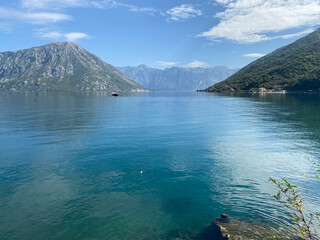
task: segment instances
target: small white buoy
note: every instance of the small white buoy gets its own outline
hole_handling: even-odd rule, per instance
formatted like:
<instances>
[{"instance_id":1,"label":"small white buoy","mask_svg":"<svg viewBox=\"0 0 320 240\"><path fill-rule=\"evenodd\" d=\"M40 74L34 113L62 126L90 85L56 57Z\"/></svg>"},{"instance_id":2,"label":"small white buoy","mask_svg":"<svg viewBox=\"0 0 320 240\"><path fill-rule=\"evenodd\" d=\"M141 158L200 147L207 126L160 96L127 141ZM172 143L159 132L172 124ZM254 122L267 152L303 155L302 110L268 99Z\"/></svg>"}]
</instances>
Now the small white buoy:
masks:
<instances>
[{"instance_id":1,"label":"small white buoy","mask_svg":"<svg viewBox=\"0 0 320 240\"><path fill-rule=\"evenodd\" d=\"M143 174L143 171L140 171L140 174Z\"/></svg>"}]
</instances>

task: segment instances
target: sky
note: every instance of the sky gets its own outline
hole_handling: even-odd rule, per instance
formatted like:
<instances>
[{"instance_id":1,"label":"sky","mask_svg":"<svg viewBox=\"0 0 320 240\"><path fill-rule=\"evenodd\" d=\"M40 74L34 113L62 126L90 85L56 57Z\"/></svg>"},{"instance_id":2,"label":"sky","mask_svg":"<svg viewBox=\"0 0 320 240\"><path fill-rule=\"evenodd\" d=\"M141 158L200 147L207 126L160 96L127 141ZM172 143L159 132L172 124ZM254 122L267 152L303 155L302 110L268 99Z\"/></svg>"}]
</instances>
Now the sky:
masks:
<instances>
[{"instance_id":1,"label":"sky","mask_svg":"<svg viewBox=\"0 0 320 240\"><path fill-rule=\"evenodd\" d=\"M42 45L56 41L70 41L76 43L98 56L103 60L115 66L136 66L143 64L156 68L181 67L211 67L223 65L232 68L240 68L255 60L316 30L320 25L320 0L118 0L0 0L0 51L14 51Z\"/></svg>"}]
</instances>

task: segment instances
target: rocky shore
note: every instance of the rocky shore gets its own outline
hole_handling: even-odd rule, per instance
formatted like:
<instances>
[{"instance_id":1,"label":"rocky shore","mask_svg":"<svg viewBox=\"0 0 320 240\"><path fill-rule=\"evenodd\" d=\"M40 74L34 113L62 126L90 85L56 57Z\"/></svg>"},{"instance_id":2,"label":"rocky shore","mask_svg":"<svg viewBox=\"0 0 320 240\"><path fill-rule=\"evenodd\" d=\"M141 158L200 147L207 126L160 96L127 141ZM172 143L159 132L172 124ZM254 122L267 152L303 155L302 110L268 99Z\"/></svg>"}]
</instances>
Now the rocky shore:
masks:
<instances>
[{"instance_id":1,"label":"rocky shore","mask_svg":"<svg viewBox=\"0 0 320 240\"><path fill-rule=\"evenodd\" d=\"M207 225L203 231L199 233L177 229L168 234L163 240L268 240L272 239L281 240L302 240L304 239L295 234L281 229L274 228L270 226L262 224L256 224L238 220L230 218L227 214L221 214L221 216L217 218L213 219L211 224ZM159 240L162 238L158 238Z\"/></svg>"},{"instance_id":2,"label":"rocky shore","mask_svg":"<svg viewBox=\"0 0 320 240\"><path fill-rule=\"evenodd\" d=\"M257 240L268 239L291 240L302 240L302 238L290 232L281 229L277 229L267 225L248 223L249 222L240 221L235 219L231 219L227 214L221 214L221 217L214 219L212 225L215 225L219 227L223 238L220 239L231 240Z\"/></svg>"}]
</instances>

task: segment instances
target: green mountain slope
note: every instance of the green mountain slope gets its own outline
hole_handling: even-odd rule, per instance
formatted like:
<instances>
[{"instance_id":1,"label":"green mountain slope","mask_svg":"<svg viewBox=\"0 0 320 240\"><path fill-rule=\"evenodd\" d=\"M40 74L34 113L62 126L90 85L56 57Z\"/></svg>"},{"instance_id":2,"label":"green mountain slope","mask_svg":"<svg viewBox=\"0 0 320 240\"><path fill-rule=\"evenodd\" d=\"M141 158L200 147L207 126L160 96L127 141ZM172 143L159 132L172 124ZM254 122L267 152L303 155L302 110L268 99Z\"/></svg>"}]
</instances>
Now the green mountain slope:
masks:
<instances>
[{"instance_id":1,"label":"green mountain slope","mask_svg":"<svg viewBox=\"0 0 320 240\"><path fill-rule=\"evenodd\" d=\"M0 90L12 90L23 91L34 90L38 91L45 90L62 90L85 91L128 91L138 89L144 89L140 85L131 80L122 73L116 68L111 65L104 62L99 58L77 45L69 42L56 42L41 46L15 52L4 52L0 53Z\"/></svg>"},{"instance_id":2,"label":"green mountain slope","mask_svg":"<svg viewBox=\"0 0 320 240\"><path fill-rule=\"evenodd\" d=\"M202 91L217 92L225 92L232 88L236 91L245 91L254 90L261 87L268 89L282 89L295 91L310 90L318 91L320 88L320 28L314 32L298 40L291 44L281 48L253 62L240 70L229 78Z\"/></svg>"}]
</instances>

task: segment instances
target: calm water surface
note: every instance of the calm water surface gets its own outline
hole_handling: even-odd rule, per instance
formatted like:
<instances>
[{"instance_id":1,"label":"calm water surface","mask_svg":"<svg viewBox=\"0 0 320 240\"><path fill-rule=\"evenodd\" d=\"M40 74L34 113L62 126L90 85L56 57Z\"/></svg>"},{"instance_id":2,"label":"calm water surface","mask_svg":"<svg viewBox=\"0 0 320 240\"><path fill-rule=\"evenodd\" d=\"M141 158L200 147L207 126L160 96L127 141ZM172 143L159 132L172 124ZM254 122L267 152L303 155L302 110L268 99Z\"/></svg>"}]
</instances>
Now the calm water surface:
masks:
<instances>
[{"instance_id":1,"label":"calm water surface","mask_svg":"<svg viewBox=\"0 0 320 240\"><path fill-rule=\"evenodd\" d=\"M270 197L277 191L268 181L268 177L286 177L301 186L307 208L320 208L320 184L315 184L313 179L301 176L302 173L313 174L312 165L305 159L306 155L316 161L320 159L320 96L315 94L248 96L225 96L206 93L135 93L116 98L104 93L12 93L0 92L0 239L96 239L129 240L152 239L164 237L172 230L177 228L200 231L223 211L240 220L259 222L279 226L290 226L290 217L284 217L287 212Z\"/></svg>"}]
</instances>

